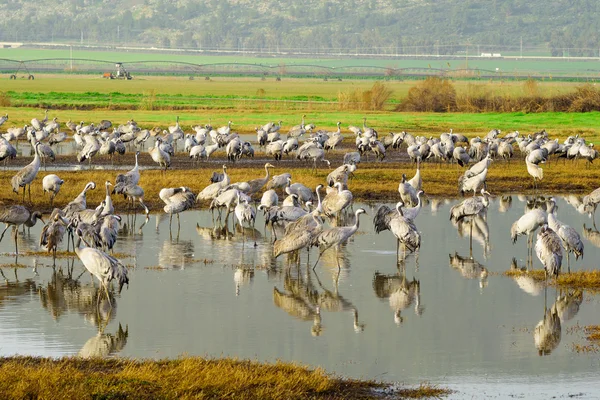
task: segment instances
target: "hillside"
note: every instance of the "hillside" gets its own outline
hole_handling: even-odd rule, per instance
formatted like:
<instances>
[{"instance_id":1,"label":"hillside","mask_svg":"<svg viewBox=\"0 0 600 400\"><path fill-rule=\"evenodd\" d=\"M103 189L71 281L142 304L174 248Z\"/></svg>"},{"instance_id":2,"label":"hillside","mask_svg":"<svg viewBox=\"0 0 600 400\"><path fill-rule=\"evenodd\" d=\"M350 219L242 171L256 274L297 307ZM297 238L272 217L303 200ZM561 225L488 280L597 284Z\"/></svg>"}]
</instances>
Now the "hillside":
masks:
<instances>
[{"instance_id":1,"label":"hillside","mask_svg":"<svg viewBox=\"0 0 600 400\"><path fill-rule=\"evenodd\" d=\"M90 44L147 45L161 47L276 51L294 50L321 51L327 49L344 53L358 53L455 54L465 49L463 45L470 42L470 52L520 52L521 39L526 52L538 47L555 56L599 56L600 3L592 0L559 0L552 2L537 0L472 0L468 1L434 0L297 0L289 3L269 0L8 0L0 3L0 41L71 42Z\"/></svg>"}]
</instances>

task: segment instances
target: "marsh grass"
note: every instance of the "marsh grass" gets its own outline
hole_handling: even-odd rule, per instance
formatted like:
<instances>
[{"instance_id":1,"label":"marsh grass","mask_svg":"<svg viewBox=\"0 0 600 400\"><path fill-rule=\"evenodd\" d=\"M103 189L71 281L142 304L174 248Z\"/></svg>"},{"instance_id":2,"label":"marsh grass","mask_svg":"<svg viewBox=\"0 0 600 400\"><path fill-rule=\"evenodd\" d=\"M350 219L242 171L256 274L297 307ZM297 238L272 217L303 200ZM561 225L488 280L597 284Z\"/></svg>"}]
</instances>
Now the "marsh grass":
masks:
<instances>
[{"instance_id":1,"label":"marsh grass","mask_svg":"<svg viewBox=\"0 0 600 400\"><path fill-rule=\"evenodd\" d=\"M591 290L596 291L600 290L600 270L583 270L579 271L574 271L570 273L561 273L557 279L548 279L548 283L559 287ZM533 270L525 271L512 269L504 272L504 275L509 277L526 276L530 277L538 281L543 282L545 278L544 270Z\"/></svg>"},{"instance_id":2,"label":"marsh grass","mask_svg":"<svg viewBox=\"0 0 600 400\"><path fill-rule=\"evenodd\" d=\"M593 163L588 169L584 167L585 160L576 164L572 162L552 161L544 166L544 178L539 184L538 191L533 191L533 181L529 178L523 161L513 160L510 165L503 161L492 162L487 179L488 189L493 196L508 195L516 193L530 195L539 193L566 194L587 194L598 187L597 177L600 167ZM410 178L416 170L414 165L409 163L383 163L362 163L349 183L355 199L359 201L394 201L399 197L397 190L403 172ZM213 171L220 169L220 164L202 164L199 168L170 170L165 173L158 170L144 170L141 174L140 186L146 191L144 201L152 211L161 212L164 204L157 195L162 188L188 185L195 194L209 184L209 179ZM55 200L55 206L60 208L76 197L89 181L95 181L97 188L86 193L89 207L94 207L105 198L104 183L107 179L114 182L115 175L124 171L98 170L89 171L62 171L56 172L65 182ZM429 164L421 164L421 173L424 184L423 189L429 197L458 197L458 178L464 172L463 168L448 164ZM271 173L276 174L291 172L293 182L301 182L312 189L323 183L331 170L320 168L315 175L308 164L301 167L277 166ZM264 176L264 168L257 166L229 165L228 173L232 182L239 182ZM48 196L42 193L41 180L45 174L41 172L32 185L32 208L47 213L51 212ZM0 191L0 204L21 204L22 192L18 195L9 190ZM128 211L127 201L121 196L113 195L112 199L118 212L123 213ZM0 181L8 186L15 171L0 171ZM572 172L575 164L578 172L575 177Z\"/></svg>"},{"instance_id":3,"label":"marsh grass","mask_svg":"<svg viewBox=\"0 0 600 400\"><path fill-rule=\"evenodd\" d=\"M269 364L231 359L206 359L195 357L184 357L179 359L154 361L148 360L138 361L123 359L90 359L64 358L58 359L23 357L0 358L0 398L88 398L169 399L194 398L285 399L359 399L380 398L374 390L388 387L378 382L343 379L326 374L321 368L312 370L299 365L280 362ZM450 390L422 384L418 389L399 388L398 393L410 398L440 397L449 394Z\"/></svg>"}]
</instances>

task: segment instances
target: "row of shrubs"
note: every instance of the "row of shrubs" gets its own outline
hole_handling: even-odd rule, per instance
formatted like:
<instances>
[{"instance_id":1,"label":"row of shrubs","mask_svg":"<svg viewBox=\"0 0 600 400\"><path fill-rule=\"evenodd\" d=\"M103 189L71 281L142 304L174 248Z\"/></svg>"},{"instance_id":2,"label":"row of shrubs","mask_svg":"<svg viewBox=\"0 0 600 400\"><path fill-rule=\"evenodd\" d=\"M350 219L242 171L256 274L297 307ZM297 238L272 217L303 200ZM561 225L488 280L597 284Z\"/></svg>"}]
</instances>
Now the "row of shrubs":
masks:
<instances>
[{"instance_id":1,"label":"row of shrubs","mask_svg":"<svg viewBox=\"0 0 600 400\"><path fill-rule=\"evenodd\" d=\"M548 96L542 96L537 93L535 80L529 80L524 83L525 95L497 95L481 90L477 90L464 94L457 94L454 86L450 80L430 77L410 89L407 96L395 107L395 111L430 112L580 112L600 111L600 91L590 84L577 87L573 92Z\"/></svg>"}]
</instances>

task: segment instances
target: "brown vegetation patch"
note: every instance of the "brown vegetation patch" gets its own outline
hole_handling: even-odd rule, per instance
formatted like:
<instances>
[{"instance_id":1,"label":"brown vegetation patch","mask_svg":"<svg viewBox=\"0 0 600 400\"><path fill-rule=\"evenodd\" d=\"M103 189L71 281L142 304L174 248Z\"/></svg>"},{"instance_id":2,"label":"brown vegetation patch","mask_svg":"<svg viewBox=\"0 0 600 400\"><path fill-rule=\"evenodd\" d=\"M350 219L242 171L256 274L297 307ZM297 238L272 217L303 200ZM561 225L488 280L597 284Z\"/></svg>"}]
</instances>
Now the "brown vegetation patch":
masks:
<instances>
[{"instance_id":1,"label":"brown vegetation patch","mask_svg":"<svg viewBox=\"0 0 600 400\"><path fill-rule=\"evenodd\" d=\"M175 360L139 361L120 359L98 359L84 360L76 358L55 359L26 357L0 358L0 398L55 398L58 393L61 398L121 398L136 399L159 398L168 399L191 398L292 399L358 399L381 398L375 391L388 386L374 381L362 381L332 377L319 368L313 370L290 363L261 364L257 362L228 359L204 359L196 357L188 357ZM410 398L439 397L448 394L448 390L421 384L417 389L399 388L391 393Z\"/></svg>"},{"instance_id":2,"label":"brown vegetation patch","mask_svg":"<svg viewBox=\"0 0 600 400\"><path fill-rule=\"evenodd\" d=\"M555 279L548 279L548 283L559 286L559 287L585 289L590 290L600 290L600 270L585 270L583 271L577 271L569 273L562 273ZM504 275L509 277L524 276L528 276L538 281L543 282L545 279L545 274L544 270L533 270L525 271L516 269L512 269L504 272Z\"/></svg>"},{"instance_id":3,"label":"brown vegetation patch","mask_svg":"<svg viewBox=\"0 0 600 400\"><path fill-rule=\"evenodd\" d=\"M536 80L528 79L524 84L524 94L508 94L500 95L492 93L488 86L468 84L466 91L457 94L454 85L450 80L430 77L411 88L406 98L396 107L396 111L431 112L465 112L470 113L491 112L581 112L600 111L600 91L590 84L586 84L576 87L574 91L546 96L539 93Z\"/></svg>"}]
</instances>

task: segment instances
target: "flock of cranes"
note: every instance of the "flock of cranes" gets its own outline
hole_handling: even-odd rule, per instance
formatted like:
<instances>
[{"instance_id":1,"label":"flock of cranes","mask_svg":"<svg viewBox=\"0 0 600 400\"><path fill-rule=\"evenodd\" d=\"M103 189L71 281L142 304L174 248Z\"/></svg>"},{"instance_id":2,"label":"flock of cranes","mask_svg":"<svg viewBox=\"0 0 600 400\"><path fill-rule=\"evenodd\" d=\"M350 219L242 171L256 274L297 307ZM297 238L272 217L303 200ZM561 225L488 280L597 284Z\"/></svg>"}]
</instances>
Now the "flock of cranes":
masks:
<instances>
[{"instance_id":1,"label":"flock of cranes","mask_svg":"<svg viewBox=\"0 0 600 400\"><path fill-rule=\"evenodd\" d=\"M562 143L550 139L544 130L525 137L514 131L500 138L501 131L494 129L482 138L468 139L451 131L440 134L439 138L414 136L406 132L392 133L380 139L377 131L367 125L365 117L362 127L348 127L355 135L356 151L344 154L344 163L329 174L325 186L319 184L314 191L299 182L293 182L290 172L271 176L271 170L278 167L268 162L264 164L265 176L241 182L231 182L226 165L212 176L211 183L196 193L188 186L163 188L158 196L164 203L164 212L170 216L169 227L174 213L179 222L179 214L200 204L218 212L219 222L225 210L225 225L231 212L241 227L254 227L258 210L262 212L274 238L274 255L295 254L315 246L321 248L314 269L325 250L346 243L359 230L359 217L367 212L360 207L352 213L353 195L349 188L349 180L355 173L362 157L373 154L377 160L384 160L388 148L397 149L406 146L406 155L416 163L416 172L410 180L403 173L398 188L400 201L392 208L380 206L372 217L376 233L389 230L397 241L397 257L404 259L408 253L419 253L422 236L415 223L422 207L425 185L419 169L424 162L454 162L466 168L458 182L459 193L473 195L451 209L450 218L455 222L470 220L471 251L474 219L485 216L490 197L486 181L488 171L494 158L512 159L514 144L520 148L535 186L544 177L540 165L551 157L584 158L592 162L596 156L593 145L578 137L570 137ZM112 123L108 121L88 125L67 123L80 150L77 156L78 161L91 163L96 154L125 153L125 142L140 148L135 154L135 165L131 170L105 183L106 197L96 208L87 208L86 192L96 188L95 182L89 182L78 196L61 209L55 208L44 229L39 245L55 253L67 233L83 265L100 281L105 290L112 280L117 280L121 288L128 281L127 270L110 252L116 241L120 218L115 211L110 195L124 195L134 210L138 202L147 216L150 210L144 202L144 189L139 185L141 173L137 159L146 141L154 136L156 142L148 151L154 162L167 170L181 140L191 157L206 158L219 148L225 148L229 162L244 156L254 157L252 144L243 140L232 129L233 122L215 130L210 125L194 127L195 135L185 133L176 117L176 124L166 130L141 128L132 120L108 133ZM514 241L521 235L528 235L528 252L533 253L533 233L539 228L535 250L547 273L556 277L561 269L563 252L571 253L578 258L583 256L583 245L577 232L557 219L553 206L532 209L512 225L510 234ZM306 124L303 115L301 124L290 129L284 142L281 136L282 123L269 123L256 129L258 145L277 161L285 154L295 152L297 159L312 161L315 170L318 162L331 163L324 158L327 151L335 150L344 139L339 121L335 132L315 131L314 124ZM24 204L27 191L31 202L31 187L41 167L43 140L52 137L55 143L68 137L60 134L60 125L55 118L49 122L47 111L43 120L33 119L20 135L6 132L1 147L25 134L33 145L34 157L32 162L17 172L10 181L15 194L24 189L21 200ZM21 205L2 206L0 220L8 226L33 226L42 215ZM54 173L42 179L43 191L50 193L51 205L65 182ZM600 188L583 198L583 208L592 216L600 200ZM354 220L343 226L346 214L354 214ZM301 145L297 139L304 135L310 136ZM253 207L260 196L260 205ZM7 115L0 120L4 124Z\"/></svg>"}]
</instances>

